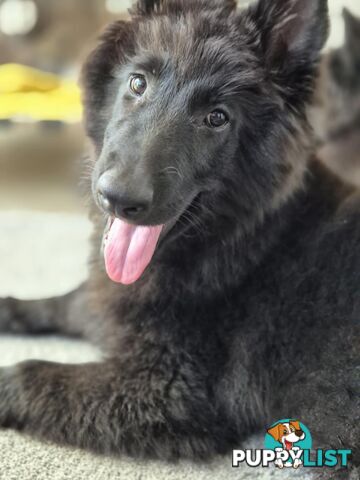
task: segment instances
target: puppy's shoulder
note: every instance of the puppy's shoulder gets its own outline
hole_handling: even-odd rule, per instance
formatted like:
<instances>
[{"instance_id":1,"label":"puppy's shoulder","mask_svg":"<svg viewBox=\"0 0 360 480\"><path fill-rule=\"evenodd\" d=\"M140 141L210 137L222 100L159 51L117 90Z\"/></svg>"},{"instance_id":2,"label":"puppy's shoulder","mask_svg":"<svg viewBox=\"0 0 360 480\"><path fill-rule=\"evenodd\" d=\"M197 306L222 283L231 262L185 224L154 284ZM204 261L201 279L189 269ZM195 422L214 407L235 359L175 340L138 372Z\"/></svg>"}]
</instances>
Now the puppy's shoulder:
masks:
<instances>
[{"instance_id":1,"label":"puppy's shoulder","mask_svg":"<svg viewBox=\"0 0 360 480\"><path fill-rule=\"evenodd\" d=\"M322 253L333 259L336 257L342 262L343 266L347 265L360 268L360 190L344 184L341 188L342 192L337 199L337 204L332 215L330 215L319 230L319 246ZM335 196L338 193L334 192Z\"/></svg>"},{"instance_id":2,"label":"puppy's shoulder","mask_svg":"<svg viewBox=\"0 0 360 480\"><path fill-rule=\"evenodd\" d=\"M310 171L313 179L312 192L312 199L317 204L321 205L321 209L330 213L329 222L336 222L343 218L358 217L360 213L360 189L353 185L347 183L318 160L314 159L311 165Z\"/></svg>"},{"instance_id":3,"label":"puppy's shoulder","mask_svg":"<svg viewBox=\"0 0 360 480\"><path fill-rule=\"evenodd\" d=\"M321 257L333 258L345 256L348 259L360 259L360 190L353 186L346 183L334 174L326 167L318 163L312 165L313 182L310 199L308 216L312 217L312 226L316 225L314 229L310 228L311 240L307 236L308 246L311 251L317 251L317 255Z\"/></svg>"},{"instance_id":4,"label":"puppy's shoulder","mask_svg":"<svg viewBox=\"0 0 360 480\"><path fill-rule=\"evenodd\" d=\"M338 208L336 212L336 218L345 218L343 219L351 218L360 221L360 189L354 188L355 189L348 194L340 203Z\"/></svg>"}]
</instances>

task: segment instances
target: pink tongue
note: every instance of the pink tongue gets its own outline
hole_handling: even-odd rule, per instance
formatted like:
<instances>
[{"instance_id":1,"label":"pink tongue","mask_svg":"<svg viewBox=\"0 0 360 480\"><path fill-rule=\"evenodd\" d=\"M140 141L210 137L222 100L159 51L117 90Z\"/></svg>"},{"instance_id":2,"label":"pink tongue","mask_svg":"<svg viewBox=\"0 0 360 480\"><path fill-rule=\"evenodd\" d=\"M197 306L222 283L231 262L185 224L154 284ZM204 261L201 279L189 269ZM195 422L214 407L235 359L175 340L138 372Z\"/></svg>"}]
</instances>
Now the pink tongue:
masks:
<instances>
[{"instance_id":1,"label":"pink tongue","mask_svg":"<svg viewBox=\"0 0 360 480\"><path fill-rule=\"evenodd\" d=\"M112 225L106 241L104 251L106 270L110 278L115 282L127 285L134 283L139 279L150 262L154 254L163 226L136 226L128 224L116 218Z\"/></svg>"}]
</instances>

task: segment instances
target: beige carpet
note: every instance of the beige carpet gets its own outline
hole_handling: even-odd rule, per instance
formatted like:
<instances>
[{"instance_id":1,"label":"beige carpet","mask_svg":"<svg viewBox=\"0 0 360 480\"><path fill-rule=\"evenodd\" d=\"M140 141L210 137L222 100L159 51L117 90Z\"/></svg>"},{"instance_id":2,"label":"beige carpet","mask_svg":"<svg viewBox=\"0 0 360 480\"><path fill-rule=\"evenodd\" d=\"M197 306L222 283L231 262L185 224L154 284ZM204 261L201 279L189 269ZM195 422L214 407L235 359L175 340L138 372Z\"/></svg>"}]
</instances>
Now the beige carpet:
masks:
<instances>
[{"instance_id":1,"label":"beige carpet","mask_svg":"<svg viewBox=\"0 0 360 480\"><path fill-rule=\"evenodd\" d=\"M24 298L33 298L63 293L79 284L86 275L87 238L91 228L86 219L76 215L25 212L0 212L0 296L12 295ZM0 480L98 480L207 480L211 479L222 480L268 480L296 478L308 479L303 470L294 475L287 472L270 469L232 469L230 455L225 458L216 459L209 465L197 465L187 462L176 465L170 465L159 462L141 463L127 459L115 459L95 456L88 452L41 443L12 431L0 431ZM0 339L0 365L10 365L16 362L32 358L64 362L84 362L99 358L101 353L85 342L56 337L27 338L2 335ZM262 438L252 440L261 449ZM249 441L246 445L248 449L253 443Z\"/></svg>"}]
</instances>

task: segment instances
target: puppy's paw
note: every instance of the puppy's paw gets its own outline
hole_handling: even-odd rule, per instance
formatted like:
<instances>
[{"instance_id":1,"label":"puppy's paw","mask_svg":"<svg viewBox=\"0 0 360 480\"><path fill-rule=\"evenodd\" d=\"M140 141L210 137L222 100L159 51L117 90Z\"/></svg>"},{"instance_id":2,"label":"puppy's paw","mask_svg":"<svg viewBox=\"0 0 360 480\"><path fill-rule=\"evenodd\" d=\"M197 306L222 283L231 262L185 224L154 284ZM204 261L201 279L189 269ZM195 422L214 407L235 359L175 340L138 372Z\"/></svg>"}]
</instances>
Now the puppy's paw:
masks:
<instances>
[{"instance_id":1,"label":"puppy's paw","mask_svg":"<svg viewBox=\"0 0 360 480\"><path fill-rule=\"evenodd\" d=\"M21 389L18 366L13 366L11 367L0 368L0 428L20 428L22 423L20 402L21 398Z\"/></svg>"},{"instance_id":2,"label":"puppy's paw","mask_svg":"<svg viewBox=\"0 0 360 480\"><path fill-rule=\"evenodd\" d=\"M0 332L9 332L13 323L13 310L14 300L11 298L0 298Z\"/></svg>"}]
</instances>

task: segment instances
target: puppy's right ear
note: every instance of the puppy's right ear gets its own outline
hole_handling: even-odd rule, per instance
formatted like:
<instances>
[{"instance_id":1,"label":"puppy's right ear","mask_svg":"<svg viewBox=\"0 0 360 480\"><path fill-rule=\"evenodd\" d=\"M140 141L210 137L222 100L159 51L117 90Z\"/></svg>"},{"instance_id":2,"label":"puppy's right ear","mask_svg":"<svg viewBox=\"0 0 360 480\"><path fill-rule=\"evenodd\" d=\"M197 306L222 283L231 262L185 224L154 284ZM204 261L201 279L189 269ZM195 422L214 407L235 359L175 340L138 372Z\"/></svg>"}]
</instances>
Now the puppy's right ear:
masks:
<instances>
[{"instance_id":1,"label":"puppy's right ear","mask_svg":"<svg viewBox=\"0 0 360 480\"><path fill-rule=\"evenodd\" d=\"M138 0L130 11L131 14L138 15L149 15L155 12L155 13L160 9L162 2L162 0Z\"/></svg>"},{"instance_id":2,"label":"puppy's right ear","mask_svg":"<svg viewBox=\"0 0 360 480\"><path fill-rule=\"evenodd\" d=\"M89 55L83 66L81 76L81 81L83 92L83 99L86 129L89 136L98 144L102 141L104 132L103 131L105 122L101 120L102 111L106 104L105 100L108 94L108 86L113 80L113 73L114 69L123 63L127 54L132 52L134 48L134 39L135 35L131 22L117 21L109 25L102 34L96 47Z\"/></svg>"}]
</instances>

